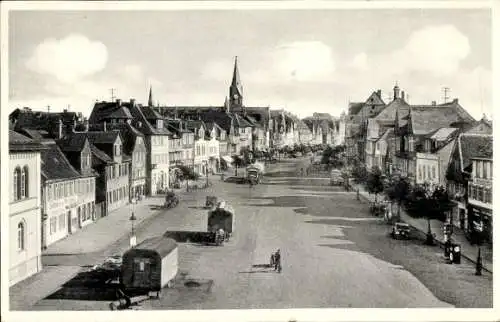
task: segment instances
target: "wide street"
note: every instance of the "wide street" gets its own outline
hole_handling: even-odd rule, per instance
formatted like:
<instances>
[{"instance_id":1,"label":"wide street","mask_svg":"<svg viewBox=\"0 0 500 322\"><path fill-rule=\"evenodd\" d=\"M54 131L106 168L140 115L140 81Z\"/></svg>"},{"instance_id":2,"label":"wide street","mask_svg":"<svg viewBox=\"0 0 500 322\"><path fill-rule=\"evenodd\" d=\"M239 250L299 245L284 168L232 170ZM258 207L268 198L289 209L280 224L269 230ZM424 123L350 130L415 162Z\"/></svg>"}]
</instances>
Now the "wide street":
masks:
<instances>
[{"instance_id":1,"label":"wide street","mask_svg":"<svg viewBox=\"0 0 500 322\"><path fill-rule=\"evenodd\" d=\"M162 234L168 230L203 230L204 203L206 195L216 195L233 205L236 214L235 233L231 240L222 247L215 247L181 243L179 247L180 277L173 289L165 289L160 299L152 299L141 304L141 309L193 309L314 308L337 307L372 308L461 307L487 307L492 305L492 276L474 276L474 266L464 261L459 265L448 265L443 261L441 249L424 246L419 240L399 241L390 239L387 234L390 228L380 219L369 214L367 204L356 200L355 193L345 191L341 188L327 186L328 181L309 178L296 178L299 160L286 160L269 168L269 174L260 185L251 188L247 185L216 181L209 190L191 192L183 197L180 206L153 217L137 229L138 241ZM69 310L80 309L107 310L110 301L85 298L76 290L71 296L52 296L37 303L31 310ZM122 238L101 254L85 257L64 259L68 265L92 265L103 256L121 252L127 248L128 238ZM261 268L259 264L268 264L271 251L281 249L283 270L281 274ZM192 279L200 283L194 287L186 286L182 279ZM72 293L66 289L65 295Z\"/></svg>"}]
</instances>

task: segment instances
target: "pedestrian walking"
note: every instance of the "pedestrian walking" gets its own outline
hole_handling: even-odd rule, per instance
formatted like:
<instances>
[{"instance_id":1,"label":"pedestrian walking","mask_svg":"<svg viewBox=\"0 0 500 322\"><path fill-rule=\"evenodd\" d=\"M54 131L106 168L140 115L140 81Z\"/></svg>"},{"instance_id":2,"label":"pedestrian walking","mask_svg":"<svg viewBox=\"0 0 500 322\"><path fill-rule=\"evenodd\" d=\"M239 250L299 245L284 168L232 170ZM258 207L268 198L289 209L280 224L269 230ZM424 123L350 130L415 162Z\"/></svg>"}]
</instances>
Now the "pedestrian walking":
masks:
<instances>
[{"instance_id":1,"label":"pedestrian walking","mask_svg":"<svg viewBox=\"0 0 500 322\"><path fill-rule=\"evenodd\" d=\"M278 249L274 255L274 267L275 271L281 271L281 260L280 249Z\"/></svg>"}]
</instances>

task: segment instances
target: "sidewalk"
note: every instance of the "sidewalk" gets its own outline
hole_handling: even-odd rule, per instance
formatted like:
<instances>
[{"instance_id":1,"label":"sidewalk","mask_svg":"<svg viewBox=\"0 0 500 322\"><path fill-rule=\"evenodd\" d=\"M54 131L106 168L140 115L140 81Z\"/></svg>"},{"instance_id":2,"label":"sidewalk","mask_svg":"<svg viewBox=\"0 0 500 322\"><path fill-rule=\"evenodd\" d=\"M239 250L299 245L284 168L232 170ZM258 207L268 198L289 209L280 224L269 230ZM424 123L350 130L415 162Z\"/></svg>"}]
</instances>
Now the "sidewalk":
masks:
<instances>
[{"instance_id":1,"label":"sidewalk","mask_svg":"<svg viewBox=\"0 0 500 322\"><path fill-rule=\"evenodd\" d=\"M478 251L478 247L470 244L470 243L466 238L463 231L455 227L452 237L451 236L452 241L461 245L461 252L463 257L472 262L476 263ZM414 228L424 234L427 234L428 226L427 219L423 218L413 218L401 207L400 214L401 220ZM493 273L492 252L491 246L482 246L481 250L483 269L489 273ZM440 246L443 247L444 243L443 223L438 220L431 220L431 230ZM370 194L360 185L354 185L353 190L359 189L359 195L371 202L375 200L375 195ZM378 200L382 199L384 195L379 195Z\"/></svg>"},{"instance_id":2,"label":"sidewalk","mask_svg":"<svg viewBox=\"0 0 500 322\"><path fill-rule=\"evenodd\" d=\"M102 251L109 245L131 231L132 224L129 219L133 211L137 220L133 223L136 226L146 219L156 214L159 210L151 210L150 206L161 205L164 197L160 196L143 199L136 204L125 205L93 223L88 225L71 235L53 244L49 245L47 250L43 251L42 255L71 255Z\"/></svg>"}]
</instances>

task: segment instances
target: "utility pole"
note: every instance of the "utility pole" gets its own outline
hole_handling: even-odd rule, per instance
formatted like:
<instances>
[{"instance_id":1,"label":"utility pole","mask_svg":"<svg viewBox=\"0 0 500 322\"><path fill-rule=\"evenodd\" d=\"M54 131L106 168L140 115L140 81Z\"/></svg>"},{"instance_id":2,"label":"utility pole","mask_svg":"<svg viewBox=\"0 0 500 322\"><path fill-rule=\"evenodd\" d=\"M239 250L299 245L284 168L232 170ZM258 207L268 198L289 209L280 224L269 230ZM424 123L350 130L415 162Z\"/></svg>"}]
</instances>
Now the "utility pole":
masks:
<instances>
[{"instance_id":1,"label":"utility pole","mask_svg":"<svg viewBox=\"0 0 500 322\"><path fill-rule=\"evenodd\" d=\"M444 87L442 88L443 94L443 103L447 103L449 99L449 93L451 92L450 88L446 87Z\"/></svg>"},{"instance_id":2,"label":"utility pole","mask_svg":"<svg viewBox=\"0 0 500 322\"><path fill-rule=\"evenodd\" d=\"M51 109L49 104L47 107L47 113L50 113L50 109Z\"/></svg>"},{"instance_id":3,"label":"utility pole","mask_svg":"<svg viewBox=\"0 0 500 322\"><path fill-rule=\"evenodd\" d=\"M114 94L115 94L115 90L117 89L112 88L110 89L111 95L111 101L114 102L115 98L116 98Z\"/></svg>"}]
</instances>

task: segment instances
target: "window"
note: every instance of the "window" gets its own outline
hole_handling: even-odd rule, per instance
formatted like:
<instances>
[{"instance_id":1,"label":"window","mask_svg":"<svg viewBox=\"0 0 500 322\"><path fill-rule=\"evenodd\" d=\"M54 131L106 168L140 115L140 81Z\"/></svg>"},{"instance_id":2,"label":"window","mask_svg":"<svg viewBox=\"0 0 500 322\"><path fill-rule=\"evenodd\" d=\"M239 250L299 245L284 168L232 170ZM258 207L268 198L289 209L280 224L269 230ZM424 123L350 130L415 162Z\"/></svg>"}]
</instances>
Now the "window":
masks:
<instances>
[{"instance_id":1,"label":"window","mask_svg":"<svg viewBox=\"0 0 500 322\"><path fill-rule=\"evenodd\" d=\"M19 200L20 198L20 193L18 189L20 189L20 175L21 170L18 168L17 167L14 171L13 178L13 187L14 201Z\"/></svg>"},{"instance_id":2,"label":"window","mask_svg":"<svg viewBox=\"0 0 500 322\"><path fill-rule=\"evenodd\" d=\"M50 235L54 235L52 234L56 233L57 229L57 217L51 217L50 220Z\"/></svg>"},{"instance_id":3,"label":"window","mask_svg":"<svg viewBox=\"0 0 500 322\"><path fill-rule=\"evenodd\" d=\"M432 178L435 179L436 179L436 169L434 165L432 168Z\"/></svg>"},{"instance_id":4,"label":"window","mask_svg":"<svg viewBox=\"0 0 500 322\"><path fill-rule=\"evenodd\" d=\"M23 167L22 172L21 170L20 191L20 199L25 198L26 194L26 170L25 172L26 167Z\"/></svg>"},{"instance_id":5,"label":"window","mask_svg":"<svg viewBox=\"0 0 500 322\"><path fill-rule=\"evenodd\" d=\"M66 229L66 225L65 214L60 214L58 218L59 224L59 230L64 230Z\"/></svg>"},{"instance_id":6,"label":"window","mask_svg":"<svg viewBox=\"0 0 500 322\"><path fill-rule=\"evenodd\" d=\"M483 166L483 178L488 179L488 175L487 170L488 166L488 162L484 161L482 162Z\"/></svg>"},{"instance_id":7,"label":"window","mask_svg":"<svg viewBox=\"0 0 500 322\"><path fill-rule=\"evenodd\" d=\"M477 178L481 178L480 173L481 175L481 170L480 165L481 167L481 162L479 161L475 161L474 163L475 169L476 174L475 174Z\"/></svg>"},{"instance_id":8,"label":"window","mask_svg":"<svg viewBox=\"0 0 500 322\"><path fill-rule=\"evenodd\" d=\"M18 222L17 233L17 243L18 251L23 251L25 248L25 228L26 230L25 224L24 222L20 222L19 224Z\"/></svg>"},{"instance_id":9,"label":"window","mask_svg":"<svg viewBox=\"0 0 500 322\"><path fill-rule=\"evenodd\" d=\"M421 180L422 178L422 168L420 165L418 168L418 179Z\"/></svg>"}]
</instances>

